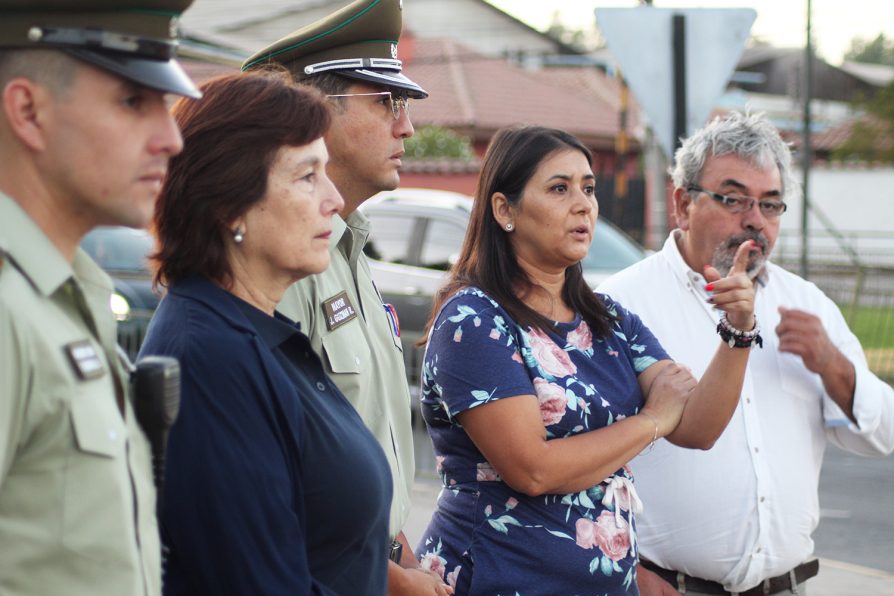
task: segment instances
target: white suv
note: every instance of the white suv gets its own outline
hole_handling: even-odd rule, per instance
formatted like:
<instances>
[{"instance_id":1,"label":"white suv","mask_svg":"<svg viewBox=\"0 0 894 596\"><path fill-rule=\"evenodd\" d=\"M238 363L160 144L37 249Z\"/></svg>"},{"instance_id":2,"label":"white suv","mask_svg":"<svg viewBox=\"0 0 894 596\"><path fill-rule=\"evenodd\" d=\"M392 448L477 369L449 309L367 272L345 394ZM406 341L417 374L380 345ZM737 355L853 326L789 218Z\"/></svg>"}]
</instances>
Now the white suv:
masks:
<instances>
[{"instance_id":1,"label":"white suv","mask_svg":"<svg viewBox=\"0 0 894 596\"><path fill-rule=\"evenodd\" d=\"M399 318L405 361L411 388L416 389L422 354L414 346L423 331L431 310L433 295L446 279L448 270L458 257L471 211L472 200L469 196L453 192L427 189L402 188L380 193L363 204L360 209L371 221L370 238L364 250L369 258L373 278L384 301L394 306ZM608 276L637 262L647 254L643 249L606 219L599 217L590 251L582 263L585 278L594 287Z\"/></svg>"}]
</instances>

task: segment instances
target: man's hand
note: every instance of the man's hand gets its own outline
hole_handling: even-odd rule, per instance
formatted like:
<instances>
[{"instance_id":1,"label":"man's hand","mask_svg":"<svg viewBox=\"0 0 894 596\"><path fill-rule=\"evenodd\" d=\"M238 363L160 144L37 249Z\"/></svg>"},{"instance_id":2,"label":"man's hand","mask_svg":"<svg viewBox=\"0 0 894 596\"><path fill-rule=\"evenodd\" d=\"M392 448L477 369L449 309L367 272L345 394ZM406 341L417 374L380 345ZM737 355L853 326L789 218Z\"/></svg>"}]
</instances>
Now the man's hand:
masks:
<instances>
[{"instance_id":1,"label":"man's hand","mask_svg":"<svg viewBox=\"0 0 894 596\"><path fill-rule=\"evenodd\" d=\"M779 307L780 323L776 328L776 332L779 339L779 351L799 355L808 369L816 373L822 373L825 368L831 364L838 353L838 349L831 342L819 318L812 314L801 310Z\"/></svg>"},{"instance_id":2,"label":"man's hand","mask_svg":"<svg viewBox=\"0 0 894 596\"><path fill-rule=\"evenodd\" d=\"M637 565L637 585L640 591L641 596L678 596L678 592L674 587L659 576L640 565Z\"/></svg>"},{"instance_id":3,"label":"man's hand","mask_svg":"<svg viewBox=\"0 0 894 596\"><path fill-rule=\"evenodd\" d=\"M703 272L707 283L706 290L711 292L710 302L717 308L726 312L727 319L734 328L745 331L749 331L754 328L754 307L755 291L754 284L747 274L748 259L751 251L757 249L754 240L747 240L740 244L735 254L733 265L726 277L721 278L720 273L712 266L706 266Z\"/></svg>"},{"instance_id":4,"label":"man's hand","mask_svg":"<svg viewBox=\"0 0 894 596\"><path fill-rule=\"evenodd\" d=\"M853 412L853 400L855 385L855 372L852 364L830 340L820 319L811 313L795 309L790 309L780 306L778 310L780 314L780 321L775 330L779 340L779 351L799 355L807 369L820 375L827 393L851 419L855 420Z\"/></svg>"}]
</instances>

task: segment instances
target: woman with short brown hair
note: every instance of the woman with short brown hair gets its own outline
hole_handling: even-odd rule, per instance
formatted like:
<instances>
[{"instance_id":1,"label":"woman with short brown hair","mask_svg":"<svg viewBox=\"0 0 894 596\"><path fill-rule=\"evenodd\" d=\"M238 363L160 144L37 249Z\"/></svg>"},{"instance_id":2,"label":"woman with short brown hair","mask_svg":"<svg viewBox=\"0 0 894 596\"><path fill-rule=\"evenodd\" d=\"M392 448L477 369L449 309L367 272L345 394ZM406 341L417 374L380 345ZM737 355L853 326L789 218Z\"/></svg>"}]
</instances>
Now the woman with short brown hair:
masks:
<instances>
[{"instance_id":1,"label":"woman with short brown hair","mask_svg":"<svg viewBox=\"0 0 894 596\"><path fill-rule=\"evenodd\" d=\"M178 357L183 374L181 411L170 435L161 528L167 552L165 594L383 594L385 589L391 480L384 454L351 405L329 380L300 327L274 310L285 289L299 279L328 267L331 218L344 203L324 171L329 156L322 138L331 121L325 101L316 91L296 86L285 72L257 72L219 78L202 85L202 102L176 104L173 111L184 135L185 149L171 164L153 220L158 241L156 282L169 288L150 326L141 354L160 354Z\"/></svg>"}]
</instances>

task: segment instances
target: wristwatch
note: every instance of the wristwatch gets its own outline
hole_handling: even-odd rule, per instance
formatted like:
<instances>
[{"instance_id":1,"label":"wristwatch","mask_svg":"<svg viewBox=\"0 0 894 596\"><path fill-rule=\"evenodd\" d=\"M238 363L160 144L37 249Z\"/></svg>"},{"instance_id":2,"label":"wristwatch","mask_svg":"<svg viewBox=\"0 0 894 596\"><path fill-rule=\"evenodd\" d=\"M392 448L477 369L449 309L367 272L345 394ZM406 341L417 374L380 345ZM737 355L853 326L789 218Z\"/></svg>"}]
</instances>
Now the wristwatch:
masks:
<instances>
[{"instance_id":1,"label":"wristwatch","mask_svg":"<svg viewBox=\"0 0 894 596\"><path fill-rule=\"evenodd\" d=\"M399 564L402 554L403 544L397 540L393 540L390 546L389 555L389 560Z\"/></svg>"}]
</instances>

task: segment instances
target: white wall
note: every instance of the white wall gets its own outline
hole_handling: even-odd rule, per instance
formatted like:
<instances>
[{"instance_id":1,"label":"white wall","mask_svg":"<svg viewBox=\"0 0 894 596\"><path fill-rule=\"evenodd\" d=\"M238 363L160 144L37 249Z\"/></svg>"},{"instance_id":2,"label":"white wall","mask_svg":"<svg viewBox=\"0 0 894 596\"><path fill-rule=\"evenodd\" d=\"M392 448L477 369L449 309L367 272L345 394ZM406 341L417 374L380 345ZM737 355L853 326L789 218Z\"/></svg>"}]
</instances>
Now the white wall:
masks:
<instances>
[{"instance_id":1,"label":"white wall","mask_svg":"<svg viewBox=\"0 0 894 596\"><path fill-rule=\"evenodd\" d=\"M894 264L894 167L874 168L861 167L817 166L810 171L809 192L811 202L822 211L860 256L872 262L882 261L886 264ZM800 199L790 203L788 210L782 218L782 226L777 252L782 251L788 255L800 245L800 233L802 204ZM823 253L840 249L817 217L811 214L808 219L811 252ZM802 180L802 173L796 171L797 180Z\"/></svg>"}]
</instances>

